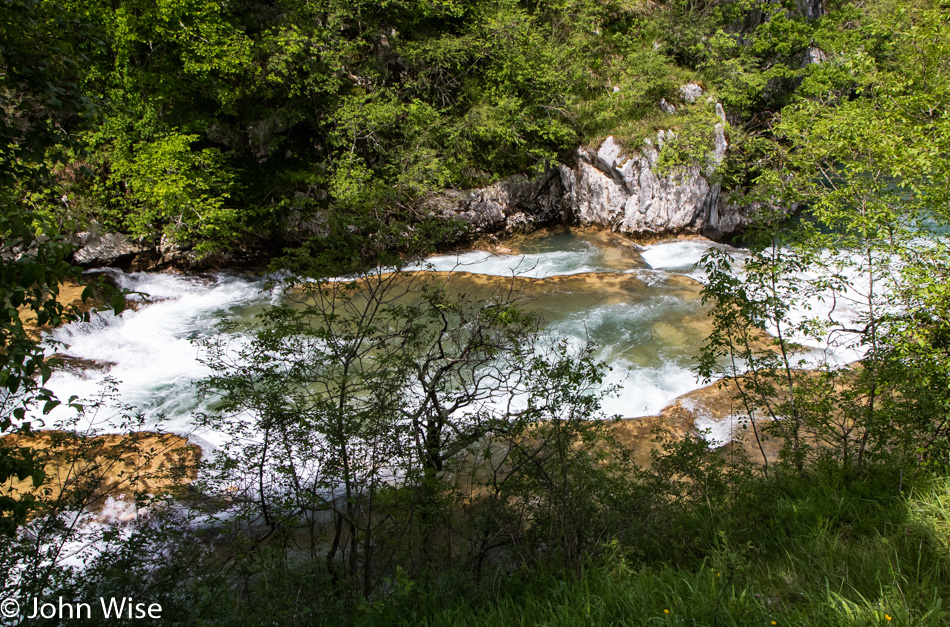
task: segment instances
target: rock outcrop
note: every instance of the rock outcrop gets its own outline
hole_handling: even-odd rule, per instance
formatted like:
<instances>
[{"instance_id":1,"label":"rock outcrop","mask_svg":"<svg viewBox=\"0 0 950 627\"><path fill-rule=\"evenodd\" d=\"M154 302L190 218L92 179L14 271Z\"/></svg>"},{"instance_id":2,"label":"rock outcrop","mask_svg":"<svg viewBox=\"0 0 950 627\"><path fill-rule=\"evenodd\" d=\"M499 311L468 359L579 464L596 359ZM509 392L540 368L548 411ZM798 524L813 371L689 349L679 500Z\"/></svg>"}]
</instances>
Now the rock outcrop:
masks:
<instances>
[{"instance_id":1,"label":"rock outcrop","mask_svg":"<svg viewBox=\"0 0 950 627\"><path fill-rule=\"evenodd\" d=\"M727 237L747 224L749 212L737 205L719 206L720 188L713 175L724 159L728 147L721 105L715 109L721 121L715 124L713 147L703 163L675 167L662 174L658 166L661 150L676 136L670 131L659 131L655 142L647 139L639 150L627 152L613 137L608 137L594 153L582 148L577 151L574 166L562 164L540 177L532 179L521 176L510 177L483 189L445 194L429 202L429 207L444 217L454 217L466 223L471 234L508 234L530 230L555 223L601 226L629 236L646 237L673 234L701 234L715 238Z\"/></svg>"},{"instance_id":2,"label":"rock outcrop","mask_svg":"<svg viewBox=\"0 0 950 627\"><path fill-rule=\"evenodd\" d=\"M560 168L554 168L544 175L532 179L521 175L512 176L485 188L465 191L453 191L428 199L425 205L428 210L442 217L458 219L467 225L469 233L474 235L500 233L505 235L530 231L546 226L557 224L571 224L574 220L574 214L566 200L567 193L563 186Z\"/></svg>"},{"instance_id":3,"label":"rock outcrop","mask_svg":"<svg viewBox=\"0 0 950 627\"><path fill-rule=\"evenodd\" d=\"M188 242L179 242L164 234L159 239L134 239L127 234L103 231L101 225L94 222L84 231L71 236L70 244L74 247L72 262L85 268L116 267L128 271L138 271L171 269L199 271L220 267L260 263L254 255L257 251L253 249L237 247L231 250L203 256L199 255Z\"/></svg>"},{"instance_id":4,"label":"rock outcrop","mask_svg":"<svg viewBox=\"0 0 950 627\"><path fill-rule=\"evenodd\" d=\"M131 262L136 255L146 252L150 247L140 242L132 240L129 236L119 233L103 233L97 224L91 224L89 230L75 234L75 244L78 248L73 255L73 261L78 265L86 267L116 265Z\"/></svg>"},{"instance_id":5,"label":"rock outcrop","mask_svg":"<svg viewBox=\"0 0 950 627\"><path fill-rule=\"evenodd\" d=\"M607 137L594 156L583 149L579 151L577 170L561 169L562 181L569 194L567 199L580 224L603 226L624 234L636 236L703 232L715 210L719 195L719 186L708 179L723 158L727 145L721 124L716 124L716 146L704 169L697 165L676 168L664 176L657 173L659 150L649 141L636 156L627 156L612 137ZM661 130L658 141L661 147L668 135Z\"/></svg>"},{"instance_id":6,"label":"rock outcrop","mask_svg":"<svg viewBox=\"0 0 950 627\"><path fill-rule=\"evenodd\" d=\"M680 94L683 100L688 103L692 103L701 97L702 97L705 92L702 86L696 83L689 83L680 87Z\"/></svg>"},{"instance_id":7,"label":"rock outcrop","mask_svg":"<svg viewBox=\"0 0 950 627\"><path fill-rule=\"evenodd\" d=\"M825 4L825 0L796 0L796 7L799 14L810 21L818 18L826 14Z\"/></svg>"}]
</instances>

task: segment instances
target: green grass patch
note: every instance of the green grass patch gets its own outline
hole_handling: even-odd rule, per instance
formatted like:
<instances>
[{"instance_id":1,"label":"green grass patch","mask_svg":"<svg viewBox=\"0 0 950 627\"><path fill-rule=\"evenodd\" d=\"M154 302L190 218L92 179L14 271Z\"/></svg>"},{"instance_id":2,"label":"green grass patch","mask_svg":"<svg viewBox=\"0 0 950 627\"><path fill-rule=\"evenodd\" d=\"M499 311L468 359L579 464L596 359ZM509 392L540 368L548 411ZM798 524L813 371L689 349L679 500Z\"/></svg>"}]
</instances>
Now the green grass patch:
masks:
<instances>
[{"instance_id":1,"label":"green grass patch","mask_svg":"<svg viewBox=\"0 0 950 627\"><path fill-rule=\"evenodd\" d=\"M950 482L938 479L906 495L886 494L887 483L879 478L838 485L828 480L811 484L788 478L759 482L757 493L747 502L709 516L693 518L696 538L705 538L682 563L659 555L647 559L632 558L619 542L610 546L603 556L578 573L517 569L465 591L450 585L406 588L364 608L358 624L470 625L817 625L944 625L950 618L945 602L950 592L947 569L950 564ZM756 513L776 518L764 525ZM878 488L877 496L867 492Z\"/></svg>"}]
</instances>

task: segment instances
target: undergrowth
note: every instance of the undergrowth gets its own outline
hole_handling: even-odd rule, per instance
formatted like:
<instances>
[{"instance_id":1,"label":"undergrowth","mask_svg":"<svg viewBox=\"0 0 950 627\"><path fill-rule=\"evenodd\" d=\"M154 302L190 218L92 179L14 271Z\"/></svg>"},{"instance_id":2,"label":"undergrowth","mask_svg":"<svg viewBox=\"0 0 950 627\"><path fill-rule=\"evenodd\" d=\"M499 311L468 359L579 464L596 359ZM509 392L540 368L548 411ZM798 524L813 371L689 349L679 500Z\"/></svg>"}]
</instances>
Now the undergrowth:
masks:
<instances>
[{"instance_id":1,"label":"undergrowth","mask_svg":"<svg viewBox=\"0 0 950 627\"><path fill-rule=\"evenodd\" d=\"M947 478L930 479L900 495L892 477L871 477L843 484L827 478L811 482L785 477L758 481L752 498L714 513L691 511L692 531L699 540L689 556L670 560L661 555L631 558L632 548L614 540L601 557L576 573L567 574L557 569L534 571L518 569L468 590L459 590L457 582L421 588L408 584L393 589L389 599L365 606L357 624L479 625L576 624L646 625L945 625L950 617L944 601L950 591L947 569L950 564L950 483Z\"/></svg>"}]
</instances>

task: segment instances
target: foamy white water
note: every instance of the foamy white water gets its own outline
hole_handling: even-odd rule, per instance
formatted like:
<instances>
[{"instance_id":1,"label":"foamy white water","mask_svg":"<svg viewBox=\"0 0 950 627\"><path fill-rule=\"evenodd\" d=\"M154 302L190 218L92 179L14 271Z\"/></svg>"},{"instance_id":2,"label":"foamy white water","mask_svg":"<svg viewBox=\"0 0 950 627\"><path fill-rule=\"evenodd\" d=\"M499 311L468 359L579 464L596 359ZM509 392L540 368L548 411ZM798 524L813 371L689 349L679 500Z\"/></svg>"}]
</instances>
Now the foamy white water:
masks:
<instances>
[{"instance_id":1,"label":"foamy white water","mask_svg":"<svg viewBox=\"0 0 950 627\"><path fill-rule=\"evenodd\" d=\"M795 358L797 366L816 367L822 364L842 366L862 358L867 350L856 343L857 334L841 330L861 328L860 321L867 316L870 285L867 275L859 270L864 261L844 252L837 270L847 282L846 289L799 293L789 303L788 326L782 330L785 337L807 348ZM727 252L735 259L734 271L741 273L746 254L742 250L702 239L663 242L645 247L640 253L651 269L659 271L659 277L665 276L662 271L683 274L702 282L705 276L699 264L703 256L713 248ZM793 326L812 320L823 321L836 331L818 337L794 332ZM821 278L816 271L800 273L798 279L816 281ZM880 267L896 266L897 259L878 260ZM877 301L889 291L879 279ZM774 336L779 330L773 326L768 329ZM830 254L824 254L824 262L830 262ZM878 302L879 311L886 305Z\"/></svg>"},{"instance_id":2,"label":"foamy white water","mask_svg":"<svg viewBox=\"0 0 950 627\"><path fill-rule=\"evenodd\" d=\"M562 234L550 237L554 245L543 246L546 242L542 241L539 247L547 250L522 254L500 254L484 251L473 251L457 254L435 256L428 259L422 264L411 266L409 270L428 270L444 272L456 271L495 276L517 276L527 278L543 278L595 272L612 272L617 270L611 267L605 251L592 242L566 238ZM559 243L568 247L565 249L552 249Z\"/></svg>"},{"instance_id":3,"label":"foamy white water","mask_svg":"<svg viewBox=\"0 0 950 627\"><path fill-rule=\"evenodd\" d=\"M100 367L80 372L60 368L47 384L63 400L75 395L81 399L97 399L108 376L118 381L119 402L143 411L151 424L164 417L163 427L178 433L192 433L192 413L199 408L194 382L209 375L211 371L200 362L200 350L192 340L210 337L217 333L218 324L241 309L270 302L271 295L262 291L262 281L222 273L206 279L175 274L134 273L117 275L121 287L147 294L153 304L141 304L117 316L111 313L94 314L90 322L70 324L53 332L50 352L62 352L71 357L98 362ZM69 419L71 410L62 405L46 418L47 426L58 420ZM96 418L101 423L93 426L108 429L109 423L119 419L102 410Z\"/></svg>"},{"instance_id":4,"label":"foamy white water","mask_svg":"<svg viewBox=\"0 0 950 627\"><path fill-rule=\"evenodd\" d=\"M644 247L641 254L650 267L656 269L679 270L685 272L695 269L704 254L713 248L723 249L723 246L707 240L692 240L688 240L664 242Z\"/></svg>"},{"instance_id":5,"label":"foamy white water","mask_svg":"<svg viewBox=\"0 0 950 627\"><path fill-rule=\"evenodd\" d=\"M650 268L686 274L700 280L705 276L698 264L704 255L713 249L727 250L741 258L741 252L736 249L705 239L691 239L664 242L644 247L640 254Z\"/></svg>"},{"instance_id":6,"label":"foamy white water","mask_svg":"<svg viewBox=\"0 0 950 627\"><path fill-rule=\"evenodd\" d=\"M443 272L457 271L496 276L516 276L528 278L543 278L606 271L597 266L594 252L586 250L550 253L515 255L500 255L484 251L473 251L456 255L446 255L429 258L425 263L412 266L408 270L429 270Z\"/></svg>"},{"instance_id":7,"label":"foamy white water","mask_svg":"<svg viewBox=\"0 0 950 627\"><path fill-rule=\"evenodd\" d=\"M528 305L549 320L548 333L581 348L590 339L597 345L596 357L610 367L604 383L620 391L604 400L603 412L628 417L654 414L679 396L702 385L691 369L707 330L704 310L697 296L698 261L711 247L726 248L707 240L693 239L660 243L642 249L606 247L587 237L561 234L541 241L527 254L505 255L478 251L430 258L424 268L440 271L457 271L494 276L563 277L586 273L602 273L606 276L631 275L631 283L613 284L608 288L587 279L560 279ZM74 395L82 399L94 399L108 377L118 381L120 402L144 412L150 424L164 417L163 427L212 446L221 442L221 434L193 431L193 414L203 409L195 383L210 374L196 340L217 336L222 320L249 321L280 296L264 290L263 279L223 273L202 278L175 274L118 274L122 287L147 294L153 302L119 314L97 314L91 322L68 325L54 332L52 339L61 344L50 350L101 365L81 372L59 370L48 384L63 401ZM61 406L45 419L47 427L69 416L69 410ZM98 427L108 429L111 418L100 413Z\"/></svg>"}]
</instances>

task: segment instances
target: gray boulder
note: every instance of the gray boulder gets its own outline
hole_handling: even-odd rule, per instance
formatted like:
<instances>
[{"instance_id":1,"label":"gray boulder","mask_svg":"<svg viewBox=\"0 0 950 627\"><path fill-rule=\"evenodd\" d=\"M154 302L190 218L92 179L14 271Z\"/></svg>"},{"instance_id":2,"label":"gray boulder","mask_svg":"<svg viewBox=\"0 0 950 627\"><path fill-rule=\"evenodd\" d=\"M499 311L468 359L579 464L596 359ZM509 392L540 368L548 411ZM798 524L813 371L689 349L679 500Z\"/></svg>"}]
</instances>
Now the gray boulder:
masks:
<instances>
[{"instance_id":1,"label":"gray boulder","mask_svg":"<svg viewBox=\"0 0 950 627\"><path fill-rule=\"evenodd\" d=\"M509 177L484 188L461 192L451 191L429 199L424 203L429 211L446 218L458 219L466 224L469 235L493 234L497 233L507 235L522 232L528 232L544 226L570 222L572 218L569 209L564 203L564 191L561 185L559 172L562 165L539 177L531 178L520 175Z\"/></svg>"},{"instance_id":2,"label":"gray boulder","mask_svg":"<svg viewBox=\"0 0 950 627\"><path fill-rule=\"evenodd\" d=\"M127 235L119 233L102 233L98 224L93 223L87 231L76 233L75 240L78 248L73 255L73 261L78 265L87 267L119 265L126 262L130 262L136 255L150 250L149 245L133 240Z\"/></svg>"}]
</instances>

